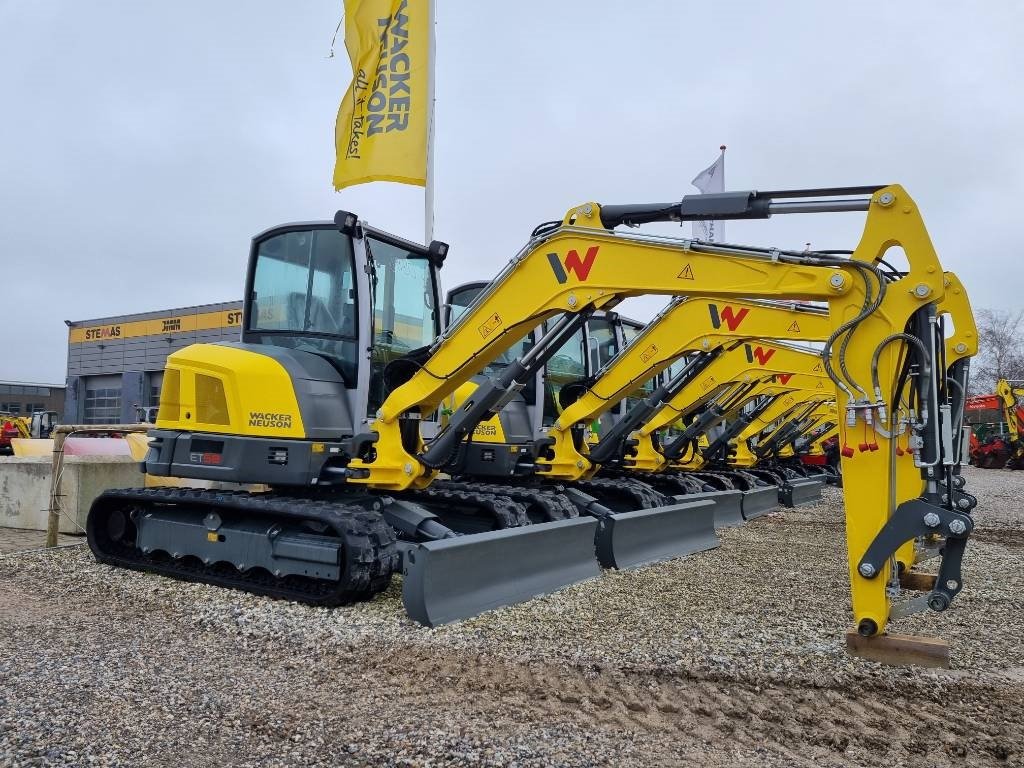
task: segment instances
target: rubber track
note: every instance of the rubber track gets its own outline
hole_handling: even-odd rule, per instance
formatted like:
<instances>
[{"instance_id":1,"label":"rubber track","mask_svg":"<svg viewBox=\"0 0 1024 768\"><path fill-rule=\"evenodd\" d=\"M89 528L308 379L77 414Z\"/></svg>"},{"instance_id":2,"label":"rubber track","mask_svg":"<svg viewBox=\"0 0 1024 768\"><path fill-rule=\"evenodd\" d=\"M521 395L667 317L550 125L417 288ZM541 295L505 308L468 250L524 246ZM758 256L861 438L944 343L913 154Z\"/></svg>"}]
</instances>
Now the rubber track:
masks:
<instances>
[{"instance_id":1,"label":"rubber track","mask_svg":"<svg viewBox=\"0 0 1024 768\"><path fill-rule=\"evenodd\" d=\"M275 577L262 569L240 572L222 564L204 565L196 557L185 560L158 560L122 543L115 543L97 529L103 521L94 519L95 503L87 524L89 544L99 562L130 569L152 572L182 580L207 583L273 597L324 606L342 605L369 599L386 588L393 573L400 569L400 557L394 532L373 507L379 507L379 501L346 504L335 500L299 498L280 495L184 488L111 489L100 496L95 504L108 500L111 508L142 508L160 505L186 505L215 512L225 511L247 516L298 524L310 521L324 524L343 540L345 555L341 580L335 581L298 576ZM105 544L111 551L102 551Z\"/></svg>"},{"instance_id":2,"label":"rubber track","mask_svg":"<svg viewBox=\"0 0 1024 768\"><path fill-rule=\"evenodd\" d=\"M672 478L683 488L685 488L687 493L700 493L704 492L708 484L697 477L693 476L685 472L671 470L665 473L666 477Z\"/></svg>"},{"instance_id":3,"label":"rubber track","mask_svg":"<svg viewBox=\"0 0 1024 768\"><path fill-rule=\"evenodd\" d=\"M721 484L720 490L735 490L735 484L729 476L720 472L712 471L689 471L693 476L706 482L711 485ZM688 470L681 470L685 472Z\"/></svg>"},{"instance_id":4,"label":"rubber track","mask_svg":"<svg viewBox=\"0 0 1024 768\"><path fill-rule=\"evenodd\" d=\"M762 467L755 467L745 470L750 474L767 483L775 485L780 485L785 482L785 477L773 469Z\"/></svg>"},{"instance_id":5,"label":"rubber track","mask_svg":"<svg viewBox=\"0 0 1024 768\"><path fill-rule=\"evenodd\" d=\"M531 507L541 514L545 521L555 521L578 517L579 513L575 505L563 496L559 495L557 486L548 488L535 486L491 483L480 483L462 478L449 481L439 481L430 486L463 490L473 490L506 496L527 506L529 512Z\"/></svg>"},{"instance_id":6,"label":"rubber track","mask_svg":"<svg viewBox=\"0 0 1024 768\"><path fill-rule=\"evenodd\" d=\"M610 496L617 497L627 496L637 509L649 509L670 504L670 500L650 486L633 478L605 478L597 477L586 480L580 480L573 482L574 486L598 498Z\"/></svg>"},{"instance_id":7,"label":"rubber track","mask_svg":"<svg viewBox=\"0 0 1024 768\"><path fill-rule=\"evenodd\" d=\"M742 490L751 490L766 487L768 483L752 474L741 468L737 468L730 470L730 474L743 479L748 484L747 488Z\"/></svg>"},{"instance_id":8,"label":"rubber track","mask_svg":"<svg viewBox=\"0 0 1024 768\"><path fill-rule=\"evenodd\" d=\"M645 483L649 484L660 492L670 495L683 495L703 492L705 484L697 478L691 476L687 473L669 470L664 472L656 473L645 477Z\"/></svg>"},{"instance_id":9,"label":"rubber track","mask_svg":"<svg viewBox=\"0 0 1024 768\"><path fill-rule=\"evenodd\" d=\"M733 487L742 491L747 491L765 487L769 485L766 481L743 469L735 468L721 469L716 471L716 476L729 480L733 485Z\"/></svg>"},{"instance_id":10,"label":"rubber track","mask_svg":"<svg viewBox=\"0 0 1024 768\"><path fill-rule=\"evenodd\" d=\"M506 494L482 492L468 485L464 488L453 488L442 481L422 490L406 491L396 494L397 497L419 502L429 506L434 505L442 506L453 503L465 506L475 507L494 519L497 528L502 529L531 525L526 506ZM444 522L443 514L438 516Z\"/></svg>"}]
</instances>

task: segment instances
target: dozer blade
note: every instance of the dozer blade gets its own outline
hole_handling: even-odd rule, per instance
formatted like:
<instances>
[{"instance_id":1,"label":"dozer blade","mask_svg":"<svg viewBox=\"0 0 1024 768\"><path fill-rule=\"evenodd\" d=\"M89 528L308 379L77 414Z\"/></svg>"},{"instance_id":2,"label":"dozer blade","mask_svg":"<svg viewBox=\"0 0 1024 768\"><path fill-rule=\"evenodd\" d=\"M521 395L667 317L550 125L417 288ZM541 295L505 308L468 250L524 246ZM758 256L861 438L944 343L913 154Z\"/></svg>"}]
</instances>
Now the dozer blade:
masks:
<instances>
[{"instance_id":1,"label":"dozer blade","mask_svg":"<svg viewBox=\"0 0 1024 768\"><path fill-rule=\"evenodd\" d=\"M718 547L718 541L715 532L715 500L706 499L679 503L655 508L612 514L600 519L595 540L598 561L606 568L630 569Z\"/></svg>"},{"instance_id":2,"label":"dozer blade","mask_svg":"<svg viewBox=\"0 0 1024 768\"><path fill-rule=\"evenodd\" d=\"M521 602L597 576L601 570L594 556L594 543L598 522L595 518L582 516L577 518L463 536L418 544L406 550L403 557L403 604L410 619L431 627L474 616L488 610Z\"/></svg>"},{"instance_id":3,"label":"dozer blade","mask_svg":"<svg viewBox=\"0 0 1024 768\"><path fill-rule=\"evenodd\" d=\"M742 504L742 517L746 520L751 520L773 511L780 505L780 490L778 486L767 485L757 487L743 493Z\"/></svg>"},{"instance_id":4,"label":"dozer blade","mask_svg":"<svg viewBox=\"0 0 1024 768\"><path fill-rule=\"evenodd\" d=\"M784 485L778 488L778 498L780 503L787 507L794 507L813 503L820 500L823 482L819 480L803 479L791 479Z\"/></svg>"},{"instance_id":5,"label":"dozer blade","mask_svg":"<svg viewBox=\"0 0 1024 768\"><path fill-rule=\"evenodd\" d=\"M676 501L683 503L708 499L714 501L715 505L714 512L714 524L716 529L741 525L745 522L742 511L744 492L737 490L723 490L673 496Z\"/></svg>"}]
</instances>

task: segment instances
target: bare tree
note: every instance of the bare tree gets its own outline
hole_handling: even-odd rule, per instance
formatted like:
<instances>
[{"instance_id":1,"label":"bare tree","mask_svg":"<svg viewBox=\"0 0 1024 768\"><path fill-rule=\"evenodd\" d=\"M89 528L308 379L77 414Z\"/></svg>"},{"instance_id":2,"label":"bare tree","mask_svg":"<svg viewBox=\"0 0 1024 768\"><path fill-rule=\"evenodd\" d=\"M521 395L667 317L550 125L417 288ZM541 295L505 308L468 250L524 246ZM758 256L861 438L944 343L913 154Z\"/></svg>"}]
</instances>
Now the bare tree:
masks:
<instances>
[{"instance_id":1,"label":"bare tree","mask_svg":"<svg viewBox=\"0 0 1024 768\"><path fill-rule=\"evenodd\" d=\"M1024 379L1024 309L1014 311L982 308L975 313L979 334L979 352L971 367L971 390L977 393L993 392L997 379Z\"/></svg>"}]
</instances>

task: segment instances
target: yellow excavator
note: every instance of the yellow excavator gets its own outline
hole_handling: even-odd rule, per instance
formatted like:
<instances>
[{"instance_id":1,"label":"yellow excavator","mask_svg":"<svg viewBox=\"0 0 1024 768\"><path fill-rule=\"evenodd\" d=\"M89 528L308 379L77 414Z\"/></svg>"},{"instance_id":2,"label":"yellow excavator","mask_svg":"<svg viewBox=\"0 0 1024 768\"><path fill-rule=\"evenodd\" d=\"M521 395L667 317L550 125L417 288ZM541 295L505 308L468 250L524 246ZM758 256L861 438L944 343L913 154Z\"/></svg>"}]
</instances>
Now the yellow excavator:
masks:
<instances>
[{"instance_id":1,"label":"yellow excavator","mask_svg":"<svg viewBox=\"0 0 1024 768\"><path fill-rule=\"evenodd\" d=\"M668 477L690 478L721 475L762 484L776 495L764 496L762 488L743 495L766 497L743 500L743 519L748 520L772 510L779 504L790 507L820 499L820 483L833 480L829 470L790 462L768 461L781 458L778 454L744 462L735 461L733 441L752 424L761 423L766 410L777 418L794 416L778 406L784 398L790 403L807 398L800 389L814 386L815 377L785 370L780 367L786 358L779 358L779 365L749 369L751 351L762 354L791 348L763 341L733 344L720 355L706 361L702 354L691 359L687 367L701 370L670 396L658 401L650 398L652 416L630 435L615 463L659 486ZM797 348L792 353L808 358L803 366L821 368L821 357ZM812 394L834 398L834 384L823 375L815 380L827 389Z\"/></svg>"},{"instance_id":2,"label":"yellow excavator","mask_svg":"<svg viewBox=\"0 0 1024 768\"><path fill-rule=\"evenodd\" d=\"M780 500L772 478L759 478L722 467L716 472L679 474L668 472L656 478L656 488L636 473L618 471L607 462L632 424L649 412L654 398L666 398L692 376L696 365L655 389L651 382L685 354L697 352L712 359L728 345L757 333L770 337L824 340L832 330L827 311L813 306L742 300L725 303L692 297L674 301L634 335L628 347L607 352L608 341L620 335L603 327L622 323L606 315L589 319L537 374L540 379L474 430L471 442L463 443L463 460L457 473L464 482L479 482L483 477L504 476L523 483L532 479L543 484L563 484L592 493L601 503L614 505L607 495L632 493L641 497L635 486L643 484L643 495L686 496L678 500L714 499L714 524L736 524L775 507ZM660 551L630 551L630 564L684 554L686 538L681 530L667 537L663 528L650 540ZM557 462L558 446L569 443L586 450L591 466L582 476L574 462L570 467ZM485 286L476 282L450 291L447 306L460 315ZM451 410L473 395L479 380L462 385L448 404ZM698 514L688 514L697 542L707 543L711 520L701 527ZM536 405L539 390L543 392L543 420ZM621 555L605 565L621 567L626 563ZM600 433L600 442L591 446L595 431Z\"/></svg>"},{"instance_id":3,"label":"yellow excavator","mask_svg":"<svg viewBox=\"0 0 1024 768\"><path fill-rule=\"evenodd\" d=\"M43 439L48 438L57 424L58 416L57 411L35 411L26 416L22 416L6 412L0 412L0 455L10 455L15 453L11 439Z\"/></svg>"},{"instance_id":4,"label":"yellow excavator","mask_svg":"<svg viewBox=\"0 0 1024 768\"><path fill-rule=\"evenodd\" d=\"M659 478L667 469L686 473L720 467L742 468L747 474L778 486L778 501L789 507L809 503L819 498L823 473L803 471L800 467L766 466L755 461L732 461L733 442L753 424L761 424L760 431L785 414L797 400L796 391L807 387L817 396L811 408L821 401L835 398L835 385L825 376L820 355L782 343L763 341L738 343L712 360L695 376L661 403L661 407L634 433L624 464L653 478ZM658 439L659 432L679 419L684 422L683 428L665 439ZM744 511L747 520L768 510ZM712 430L718 432L711 440L704 437Z\"/></svg>"},{"instance_id":5,"label":"yellow excavator","mask_svg":"<svg viewBox=\"0 0 1024 768\"><path fill-rule=\"evenodd\" d=\"M827 302L833 329L822 351L825 369L838 388L844 433L870 420L886 449L843 458L853 614L858 631L867 637L885 631L893 608L888 591L893 553L923 533L938 533L944 540L939 574L927 606L942 611L962 588L960 570L975 501L959 489L952 429L961 412L967 360L946 371L937 303L947 291L943 272L914 201L899 185L698 195L672 203L575 206L560 220L543 224L469 309L439 336L437 270L448 250L445 244L415 245L369 227L345 211L330 222L277 227L254 238L247 278L241 343L194 345L170 355L145 470L152 475L267 484L272 493L186 489L107 490L91 508L87 527L91 549L102 562L320 604L337 604L373 597L402 569L405 607L414 619L432 625L540 594L596 573L595 539L620 533L651 510L620 512L584 509L567 495L550 492L578 510L536 521L506 495L445 488L442 476L476 426L497 414L588 316L635 295L705 296L718 300L766 298ZM866 211L865 231L851 255L717 244L618 230L655 222L769 218L775 214ZM440 428L432 416L452 393L544 321L551 325L543 339L474 392ZM890 443L899 402L907 401L920 466L912 482L896 471ZM902 273L885 265L886 251L901 246L910 266Z\"/></svg>"},{"instance_id":6,"label":"yellow excavator","mask_svg":"<svg viewBox=\"0 0 1024 768\"><path fill-rule=\"evenodd\" d=\"M796 384L793 389L776 397L770 405L753 419L736 437L735 445L728 459L730 465L742 467L755 466L771 459L782 459L796 455L795 444L815 432L818 428L827 424L836 425L838 419L834 401L829 400L827 395L816 389L817 383L804 386L797 374L788 382Z\"/></svg>"}]
</instances>

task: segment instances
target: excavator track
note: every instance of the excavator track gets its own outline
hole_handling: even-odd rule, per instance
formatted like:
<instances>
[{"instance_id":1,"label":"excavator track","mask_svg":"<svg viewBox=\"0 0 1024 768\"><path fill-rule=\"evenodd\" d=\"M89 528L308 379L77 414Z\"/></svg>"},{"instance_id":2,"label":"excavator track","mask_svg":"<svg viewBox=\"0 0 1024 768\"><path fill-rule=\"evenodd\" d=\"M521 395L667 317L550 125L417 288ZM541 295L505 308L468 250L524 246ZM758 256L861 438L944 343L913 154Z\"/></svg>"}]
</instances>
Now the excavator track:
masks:
<instances>
[{"instance_id":1,"label":"excavator track","mask_svg":"<svg viewBox=\"0 0 1024 768\"><path fill-rule=\"evenodd\" d=\"M90 511L87 524L88 543L99 562L283 599L323 606L337 606L369 599L387 588L392 574L400 569L400 557L394 532L379 513L380 499L365 496L352 499L315 499L280 495L184 488L110 489L97 498ZM275 573L259 564L244 567L210 553L235 535L242 540L248 536L286 545L342 555L331 566L310 562L305 572ZM192 551L169 552L139 545L140 526L169 522L184 531L191 530L196 546ZM193 524L195 520L218 522L217 529Z\"/></svg>"},{"instance_id":2,"label":"excavator track","mask_svg":"<svg viewBox=\"0 0 1024 768\"><path fill-rule=\"evenodd\" d=\"M526 506L526 511L530 522L550 522L578 517L579 513L575 505L563 496L558 495L559 487L546 488L537 486L474 482L458 479L448 481L438 481L433 487L463 491L474 491L505 496Z\"/></svg>"},{"instance_id":3,"label":"excavator track","mask_svg":"<svg viewBox=\"0 0 1024 768\"><path fill-rule=\"evenodd\" d=\"M712 486L718 490L733 490L737 488L733 478L720 472L710 471L696 471L682 470L700 481Z\"/></svg>"},{"instance_id":4,"label":"excavator track","mask_svg":"<svg viewBox=\"0 0 1024 768\"><path fill-rule=\"evenodd\" d=\"M647 484L631 478L606 478L596 477L585 480L574 481L573 486L601 500L601 502L619 511L626 511L657 508L672 503L670 499Z\"/></svg>"},{"instance_id":5,"label":"excavator track","mask_svg":"<svg viewBox=\"0 0 1024 768\"><path fill-rule=\"evenodd\" d=\"M517 528L531 523L527 508L522 502L501 491L494 491L470 484L461 485L438 482L425 489L405 491L396 496L423 504L435 512L445 525L460 533L475 533L499 529Z\"/></svg>"},{"instance_id":6,"label":"excavator track","mask_svg":"<svg viewBox=\"0 0 1024 768\"><path fill-rule=\"evenodd\" d=\"M659 473L654 473L644 476L644 482L661 493L672 496L693 494L721 490L718 488L710 485L684 472L667 471ZM622 474L609 474L609 476L618 479L629 480L633 478Z\"/></svg>"}]
</instances>

